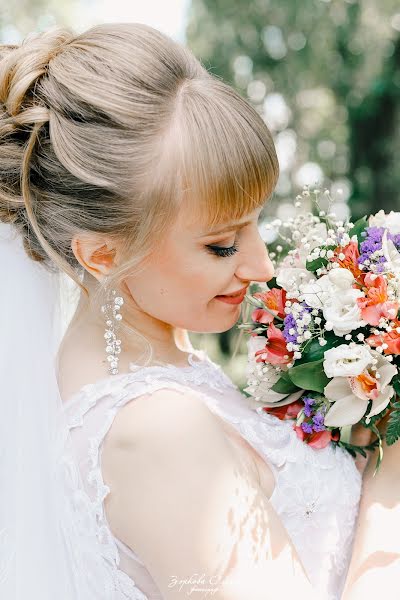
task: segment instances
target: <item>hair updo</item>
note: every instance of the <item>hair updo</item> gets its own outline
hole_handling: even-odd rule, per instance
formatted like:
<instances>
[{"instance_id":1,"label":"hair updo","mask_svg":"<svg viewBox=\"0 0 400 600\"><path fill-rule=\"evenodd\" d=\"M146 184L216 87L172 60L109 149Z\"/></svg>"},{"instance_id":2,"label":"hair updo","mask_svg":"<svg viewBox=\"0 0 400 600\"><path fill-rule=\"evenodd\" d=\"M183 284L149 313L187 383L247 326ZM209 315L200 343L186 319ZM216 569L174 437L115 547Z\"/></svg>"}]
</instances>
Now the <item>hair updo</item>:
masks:
<instances>
[{"instance_id":1,"label":"hair updo","mask_svg":"<svg viewBox=\"0 0 400 600\"><path fill-rule=\"evenodd\" d=\"M194 211L211 226L223 221L237 219L264 203L275 187L279 172L278 162L271 134L258 112L234 89L209 72L188 49L152 27L138 23L99 24L78 35L68 29L59 27L26 37L20 46L0 45L0 221L12 223L23 237L25 250L35 260L64 271L87 293L80 281L82 270L71 249L71 240L75 234L105 234L118 244L122 259L107 279L107 286L119 288L121 280L140 266L167 230L183 203L192 203Z\"/></svg>"}]
</instances>

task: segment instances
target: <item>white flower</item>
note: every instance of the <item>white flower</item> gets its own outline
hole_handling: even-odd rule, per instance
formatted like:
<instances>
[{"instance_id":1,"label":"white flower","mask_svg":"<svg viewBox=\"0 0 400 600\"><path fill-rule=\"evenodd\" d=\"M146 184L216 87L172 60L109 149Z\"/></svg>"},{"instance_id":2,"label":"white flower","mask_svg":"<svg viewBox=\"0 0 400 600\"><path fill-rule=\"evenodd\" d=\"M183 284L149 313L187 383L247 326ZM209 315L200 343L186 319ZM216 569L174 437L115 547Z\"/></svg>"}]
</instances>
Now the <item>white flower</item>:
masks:
<instances>
[{"instance_id":1,"label":"white flower","mask_svg":"<svg viewBox=\"0 0 400 600\"><path fill-rule=\"evenodd\" d=\"M389 230L390 233L395 235L400 233L400 212L396 212L392 211L386 215L382 208L379 212L369 218L369 227L384 227Z\"/></svg>"},{"instance_id":2,"label":"white flower","mask_svg":"<svg viewBox=\"0 0 400 600\"><path fill-rule=\"evenodd\" d=\"M335 286L341 290L350 289L354 281L354 277L352 273L348 269L344 268L337 268L331 270L328 275L330 282Z\"/></svg>"},{"instance_id":3,"label":"white flower","mask_svg":"<svg viewBox=\"0 0 400 600\"><path fill-rule=\"evenodd\" d=\"M283 288L287 292L295 292L299 290L301 284L305 282L315 280L314 275L305 268L291 267L286 266L282 265L277 271L276 279L279 286Z\"/></svg>"},{"instance_id":4,"label":"white flower","mask_svg":"<svg viewBox=\"0 0 400 600\"><path fill-rule=\"evenodd\" d=\"M325 373L329 377L347 377L360 375L368 366L372 364L373 358L369 347L365 345L355 344L342 344L338 346L330 349L325 352L323 365Z\"/></svg>"},{"instance_id":5,"label":"white flower","mask_svg":"<svg viewBox=\"0 0 400 600\"><path fill-rule=\"evenodd\" d=\"M383 254L386 260L387 265L387 269L396 276L396 278L400 279L400 254L392 241L387 239L387 232L385 229L382 239L382 248Z\"/></svg>"},{"instance_id":6,"label":"white flower","mask_svg":"<svg viewBox=\"0 0 400 600\"><path fill-rule=\"evenodd\" d=\"M304 300L308 306L317 309L323 308L324 305L334 291L334 287L328 276L330 275L324 275L317 280L315 279L307 283L303 283L299 286L299 290L304 298Z\"/></svg>"},{"instance_id":7,"label":"white flower","mask_svg":"<svg viewBox=\"0 0 400 600\"><path fill-rule=\"evenodd\" d=\"M299 250L301 255L305 258L313 249L321 244L321 241L326 240L328 233L327 228L325 223L320 222L314 224L306 234L304 237L304 242L310 244L310 247L306 253L303 245Z\"/></svg>"},{"instance_id":8,"label":"white flower","mask_svg":"<svg viewBox=\"0 0 400 600\"><path fill-rule=\"evenodd\" d=\"M360 309L357 304L356 299L364 296L363 291L351 288L346 290L341 290L337 287L323 307L323 313L325 320L331 323L335 335L339 336L343 336L349 333L353 330L362 327L364 323Z\"/></svg>"},{"instance_id":9,"label":"white flower","mask_svg":"<svg viewBox=\"0 0 400 600\"><path fill-rule=\"evenodd\" d=\"M397 368L384 357L374 350L369 350L376 361L376 372L370 368L364 370L361 374L355 377L334 377L327 385L324 390L325 396L332 404L324 418L325 425L332 427L339 427L358 423L364 416L370 400L372 400L372 407L367 416L369 418L382 412L387 406L394 393L393 387L389 384L397 372Z\"/></svg>"}]
</instances>

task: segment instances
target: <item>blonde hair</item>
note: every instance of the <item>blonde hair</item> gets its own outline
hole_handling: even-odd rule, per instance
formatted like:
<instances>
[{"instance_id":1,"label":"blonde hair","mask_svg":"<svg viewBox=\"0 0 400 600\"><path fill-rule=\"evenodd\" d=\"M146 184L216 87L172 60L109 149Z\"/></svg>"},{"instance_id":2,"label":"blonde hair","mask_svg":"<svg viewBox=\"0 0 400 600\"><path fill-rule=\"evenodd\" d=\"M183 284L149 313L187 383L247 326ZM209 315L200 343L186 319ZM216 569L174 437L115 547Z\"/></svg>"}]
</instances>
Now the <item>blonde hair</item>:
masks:
<instances>
[{"instance_id":1,"label":"blonde hair","mask_svg":"<svg viewBox=\"0 0 400 600\"><path fill-rule=\"evenodd\" d=\"M160 238L164 236L183 203L191 203L194 211L212 227L218 223L239 218L264 203L275 187L279 172L278 162L271 134L261 116L240 94L206 69L189 50L152 27L137 23L99 24L78 35L61 27L28 36L20 46L0 46L0 221L13 223L23 237L25 249L32 259L63 270L89 295L79 278L83 271L70 248L73 235L104 234L117 243L121 253L121 262L99 286L100 295L108 289L119 287L125 277L142 268Z\"/></svg>"}]
</instances>

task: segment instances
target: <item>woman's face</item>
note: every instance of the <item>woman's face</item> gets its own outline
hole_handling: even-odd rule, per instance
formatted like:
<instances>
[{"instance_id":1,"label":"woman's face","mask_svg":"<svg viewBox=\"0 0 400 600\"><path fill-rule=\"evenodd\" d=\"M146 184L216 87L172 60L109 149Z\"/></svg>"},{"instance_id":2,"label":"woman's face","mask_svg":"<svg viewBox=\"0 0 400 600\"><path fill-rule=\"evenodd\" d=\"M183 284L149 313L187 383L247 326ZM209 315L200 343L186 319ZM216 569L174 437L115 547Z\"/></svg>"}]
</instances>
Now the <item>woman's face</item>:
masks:
<instances>
[{"instance_id":1,"label":"woman's face","mask_svg":"<svg viewBox=\"0 0 400 600\"><path fill-rule=\"evenodd\" d=\"M192 220L187 212L182 211L163 242L159 245L142 273L125 279L125 283L139 311L159 322L160 326L173 326L195 332L221 332L230 329L238 320L245 290L252 281L266 282L274 276L274 269L258 229L258 219L261 207L235 223L228 223L217 227L212 231L208 231ZM234 300L222 296L235 293L243 289L243 294Z\"/></svg>"}]
</instances>

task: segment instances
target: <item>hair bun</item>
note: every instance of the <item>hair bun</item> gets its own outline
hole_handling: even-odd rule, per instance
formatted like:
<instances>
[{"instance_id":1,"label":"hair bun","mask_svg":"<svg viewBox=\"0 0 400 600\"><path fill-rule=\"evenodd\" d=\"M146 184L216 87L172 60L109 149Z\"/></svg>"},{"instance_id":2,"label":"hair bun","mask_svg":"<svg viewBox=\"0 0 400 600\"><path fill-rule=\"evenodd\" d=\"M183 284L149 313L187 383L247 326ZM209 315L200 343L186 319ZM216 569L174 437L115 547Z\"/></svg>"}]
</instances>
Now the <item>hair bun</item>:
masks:
<instances>
[{"instance_id":1,"label":"hair bun","mask_svg":"<svg viewBox=\"0 0 400 600\"><path fill-rule=\"evenodd\" d=\"M10 117L17 117L21 111L22 106L31 106L35 104L35 100L33 92L34 85L40 76L46 73L50 61L74 38L74 34L66 28L58 28L39 33L35 32L25 37L20 46L10 45L0 46L0 101Z\"/></svg>"}]
</instances>

